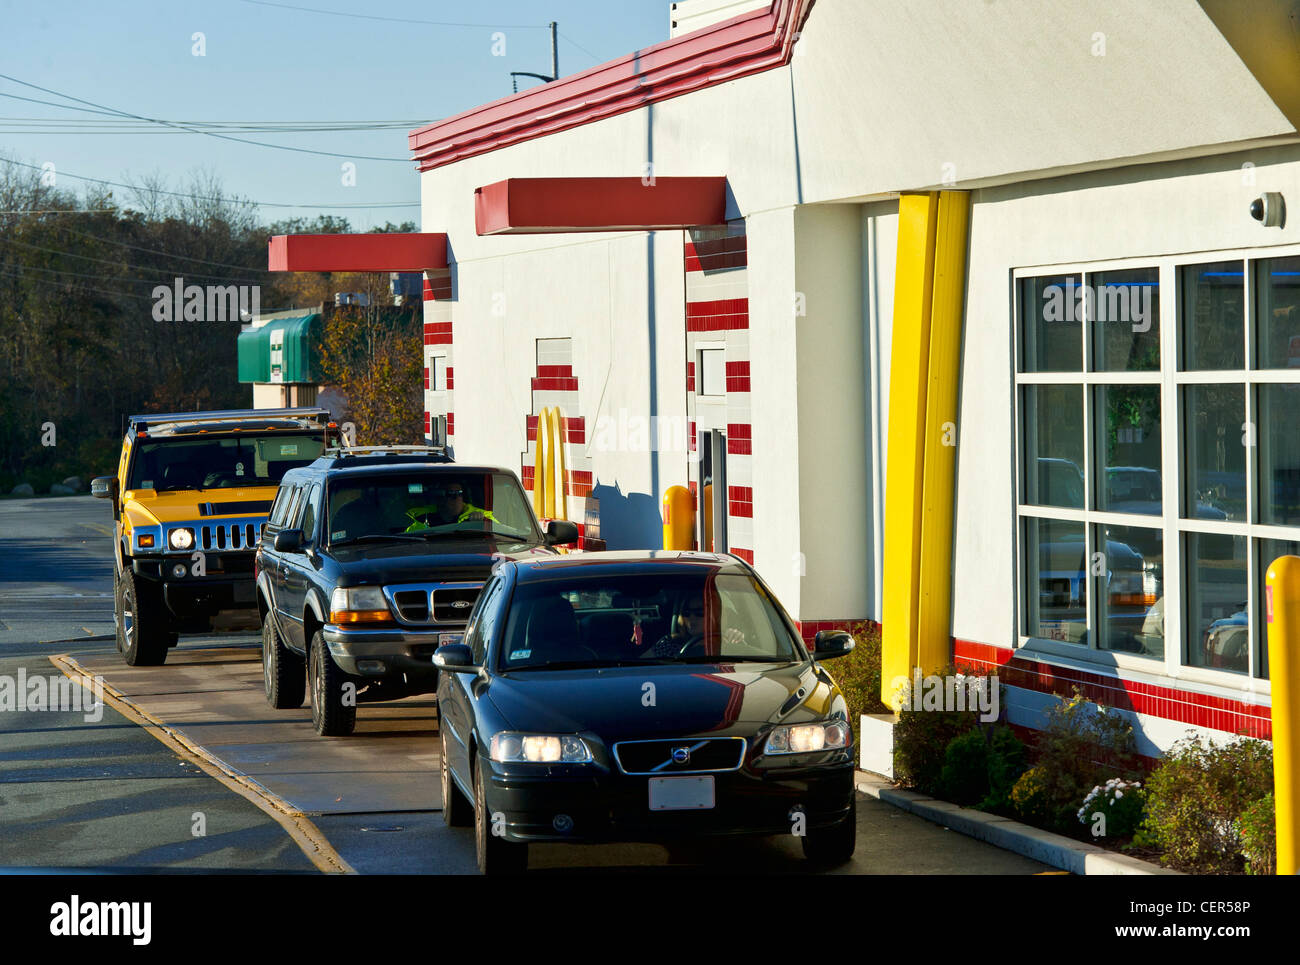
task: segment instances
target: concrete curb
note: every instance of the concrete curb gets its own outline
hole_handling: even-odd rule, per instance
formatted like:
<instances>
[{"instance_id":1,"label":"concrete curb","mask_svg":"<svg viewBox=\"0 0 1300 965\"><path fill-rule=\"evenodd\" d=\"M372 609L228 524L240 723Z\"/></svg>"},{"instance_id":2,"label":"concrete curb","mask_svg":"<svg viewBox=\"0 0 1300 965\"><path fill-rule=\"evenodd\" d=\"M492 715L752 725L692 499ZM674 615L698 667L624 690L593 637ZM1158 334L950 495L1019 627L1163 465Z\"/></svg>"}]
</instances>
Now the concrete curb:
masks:
<instances>
[{"instance_id":1,"label":"concrete curb","mask_svg":"<svg viewBox=\"0 0 1300 965\"><path fill-rule=\"evenodd\" d=\"M857 789L895 807L990 844L1077 875L1180 875L1180 872L1023 824L1004 817L938 800L916 792L896 788L882 777L859 770L854 774Z\"/></svg>"}]
</instances>

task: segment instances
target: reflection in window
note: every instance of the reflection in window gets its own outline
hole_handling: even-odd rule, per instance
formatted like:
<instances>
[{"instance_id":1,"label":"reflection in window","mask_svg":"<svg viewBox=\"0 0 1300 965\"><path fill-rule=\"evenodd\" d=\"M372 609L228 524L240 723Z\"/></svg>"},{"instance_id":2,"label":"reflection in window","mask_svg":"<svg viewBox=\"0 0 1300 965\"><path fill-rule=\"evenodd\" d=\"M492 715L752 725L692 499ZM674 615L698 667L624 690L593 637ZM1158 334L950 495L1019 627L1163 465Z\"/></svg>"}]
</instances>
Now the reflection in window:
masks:
<instances>
[{"instance_id":1,"label":"reflection in window","mask_svg":"<svg viewBox=\"0 0 1300 965\"><path fill-rule=\"evenodd\" d=\"M1024 553L1029 577L1026 595L1026 635L1072 643L1087 644L1087 566L1083 524L1029 517L1024 519L1025 527Z\"/></svg>"},{"instance_id":2,"label":"reflection in window","mask_svg":"<svg viewBox=\"0 0 1300 965\"><path fill-rule=\"evenodd\" d=\"M1300 525L1300 384L1262 384L1257 387L1257 405L1260 424L1258 492L1259 518L1262 523Z\"/></svg>"},{"instance_id":3,"label":"reflection in window","mask_svg":"<svg viewBox=\"0 0 1300 965\"><path fill-rule=\"evenodd\" d=\"M1246 673L1249 666L1250 633L1247 579L1246 542L1244 537L1214 534L1186 533L1184 537L1188 579L1186 584L1189 665Z\"/></svg>"},{"instance_id":4,"label":"reflection in window","mask_svg":"<svg viewBox=\"0 0 1300 965\"><path fill-rule=\"evenodd\" d=\"M1258 549L1257 567L1259 591L1259 612L1267 614L1267 604L1264 598L1267 574L1274 561L1283 556L1300 556L1300 542L1281 540L1265 539L1256 541ZM1260 634L1260 650L1257 660L1259 671L1256 675L1265 678L1269 678L1269 662L1267 630L1265 626Z\"/></svg>"},{"instance_id":5,"label":"reflection in window","mask_svg":"<svg viewBox=\"0 0 1300 965\"><path fill-rule=\"evenodd\" d=\"M1099 448L1099 469L1102 485L1097 486L1099 510L1158 515L1162 512L1161 475L1160 387L1156 385L1142 386L1104 385L1095 388L1095 422L1102 444Z\"/></svg>"},{"instance_id":6,"label":"reflection in window","mask_svg":"<svg viewBox=\"0 0 1300 965\"><path fill-rule=\"evenodd\" d=\"M1021 278L1020 291L1023 320L1023 372L1082 371L1082 330L1083 310L1082 277L1078 275Z\"/></svg>"},{"instance_id":7,"label":"reflection in window","mask_svg":"<svg viewBox=\"0 0 1300 965\"><path fill-rule=\"evenodd\" d=\"M1024 388L1025 397L1024 414L1027 445L1025 473L1026 477L1025 503L1084 508L1084 482L1082 470L1084 455L1082 387L1066 385L1029 385Z\"/></svg>"},{"instance_id":8,"label":"reflection in window","mask_svg":"<svg viewBox=\"0 0 1300 965\"><path fill-rule=\"evenodd\" d=\"M1097 597L1100 623L1099 646L1103 649L1128 652L1143 656L1164 657L1164 602L1162 534L1158 529L1122 526L1098 526L1095 531L1095 544L1104 555L1097 574L1101 583Z\"/></svg>"},{"instance_id":9,"label":"reflection in window","mask_svg":"<svg viewBox=\"0 0 1300 965\"><path fill-rule=\"evenodd\" d=\"M1184 439L1187 489L1184 499L1184 517L1221 520L1245 520L1246 502L1245 461L1249 443L1254 442L1246 436L1245 395L1244 384L1229 385L1188 385L1183 387L1185 424Z\"/></svg>"},{"instance_id":10,"label":"reflection in window","mask_svg":"<svg viewBox=\"0 0 1300 965\"><path fill-rule=\"evenodd\" d=\"M1180 287L1180 328L1183 340L1183 370L1241 369L1244 364L1244 279L1242 262L1233 261L1208 264L1183 266L1179 269Z\"/></svg>"},{"instance_id":11,"label":"reflection in window","mask_svg":"<svg viewBox=\"0 0 1300 965\"><path fill-rule=\"evenodd\" d=\"M1257 328L1257 367L1263 369L1300 368L1300 257L1265 259L1255 263L1256 322Z\"/></svg>"},{"instance_id":12,"label":"reflection in window","mask_svg":"<svg viewBox=\"0 0 1300 965\"><path fill-rule=\"evenodd\" d=\"M1159 343L1159 284L1157 267L1089 274L1088 278L1092 288L1093 310L1092 332L1094 357L1093 368L1099 371L1157 371L1160 366Z\"/></svg>"}]
</instances>

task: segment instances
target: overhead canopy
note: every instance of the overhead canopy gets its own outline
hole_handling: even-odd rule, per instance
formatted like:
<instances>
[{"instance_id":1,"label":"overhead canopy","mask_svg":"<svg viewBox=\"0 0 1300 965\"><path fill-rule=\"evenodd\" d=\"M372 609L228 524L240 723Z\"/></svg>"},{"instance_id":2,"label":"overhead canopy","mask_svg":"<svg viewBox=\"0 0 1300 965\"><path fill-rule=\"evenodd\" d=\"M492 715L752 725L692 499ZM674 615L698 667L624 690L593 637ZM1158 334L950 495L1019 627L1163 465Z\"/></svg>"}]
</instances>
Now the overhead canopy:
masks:
<instances>
[{"instance_id":1,"label":"overhead canopy","mask_svg":"<svg viewBox=\"0 0 1300 965\"><path fill-rule=\"evenodd\" d=\"M726 204L726 177L603 177L575 178L512 178L475 189L476 231L480 235L676 229L725 223Z\"/></svg>"},{"instance_id":2,"label":"overhead canopy","mask_svg":"<svg viewBox=\"0 0 1300 965\"><path fill-rule=\"evenodd\" d=\"M268 243L268 266L270 271L316 271L393 272L439 270L447 268L447 237L445 233L369 233L365 234L302 234L273 236Z\"/></svg>"},{"instance_id":3,"label":"overhead canopy","mask_svg":"<svg viewBox=\"0 0 1300 965\"><path fill-rule=\"evenodd\" d=\"M291 383L316 384L320 382L319 358L322 335L323 317L318 312L300 316L277 318L260 327L241 332L237 340L238 381L242 383Z\"/></svg>"}]
</instances>

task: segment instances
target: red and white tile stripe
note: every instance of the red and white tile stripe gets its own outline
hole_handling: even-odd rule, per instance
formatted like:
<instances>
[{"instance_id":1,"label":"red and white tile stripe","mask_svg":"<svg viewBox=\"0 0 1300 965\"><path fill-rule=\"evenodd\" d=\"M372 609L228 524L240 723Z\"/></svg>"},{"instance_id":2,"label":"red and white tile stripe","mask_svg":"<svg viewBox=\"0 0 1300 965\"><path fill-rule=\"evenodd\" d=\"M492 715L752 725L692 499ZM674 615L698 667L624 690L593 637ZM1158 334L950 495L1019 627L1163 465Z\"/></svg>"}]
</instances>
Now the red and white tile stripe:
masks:
<instances>
[{"instance_id":1,"label":"red and white tile stripe","mask_svg":"<svg viewBox=\"0 0 1300 965\"><path fill-rule=\"evenodd\" d=\"M424 338L425 436L430 435L432 418L446 415L448 444L454 435L452 289L450 269L439 271L426 273L423 294L424 305L423 328ZM434 366L432 361L435 356L445 356L446 376L445 390L432 387L431 379Z\"/></svg>"}]
</instances>

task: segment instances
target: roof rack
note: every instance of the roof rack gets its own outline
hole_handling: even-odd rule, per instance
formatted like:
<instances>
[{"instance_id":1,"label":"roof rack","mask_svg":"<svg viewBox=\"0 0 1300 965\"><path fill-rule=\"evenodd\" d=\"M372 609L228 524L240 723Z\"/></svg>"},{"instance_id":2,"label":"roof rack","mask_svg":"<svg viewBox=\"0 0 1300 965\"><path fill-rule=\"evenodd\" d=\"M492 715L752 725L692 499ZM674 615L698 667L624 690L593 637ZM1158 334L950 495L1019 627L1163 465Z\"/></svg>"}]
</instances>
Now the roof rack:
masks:
<instances>
[{"instance_id":1,"label":"roof rack","mask_svg":"<svg viewBox=\"0 0 1300 965\"><path fill-rule=\"evenodd\" d=\"M279 418L305 419L328 422L331 414L328 409L316 407L307 408L298 408L221 410L200 412L168 413L148 413L131 415L128 420L128 425L133 428L140 425L175 424L201 422L247 420L261 420Z\"/></svg>"},{"instance_id":2,"label":"roof rack","mask_svg":"<svg viewBox=\"0 0 1300 965\"><path fill-rule=\"evenodd\" d=\"M355 447L345 446L327 448L321 455L325 457L342 458L365 456L400 455L410 455L431 453L446 455L446 448L442 446L424 445L382 445Z\"/></svg>"}]
</instances>

